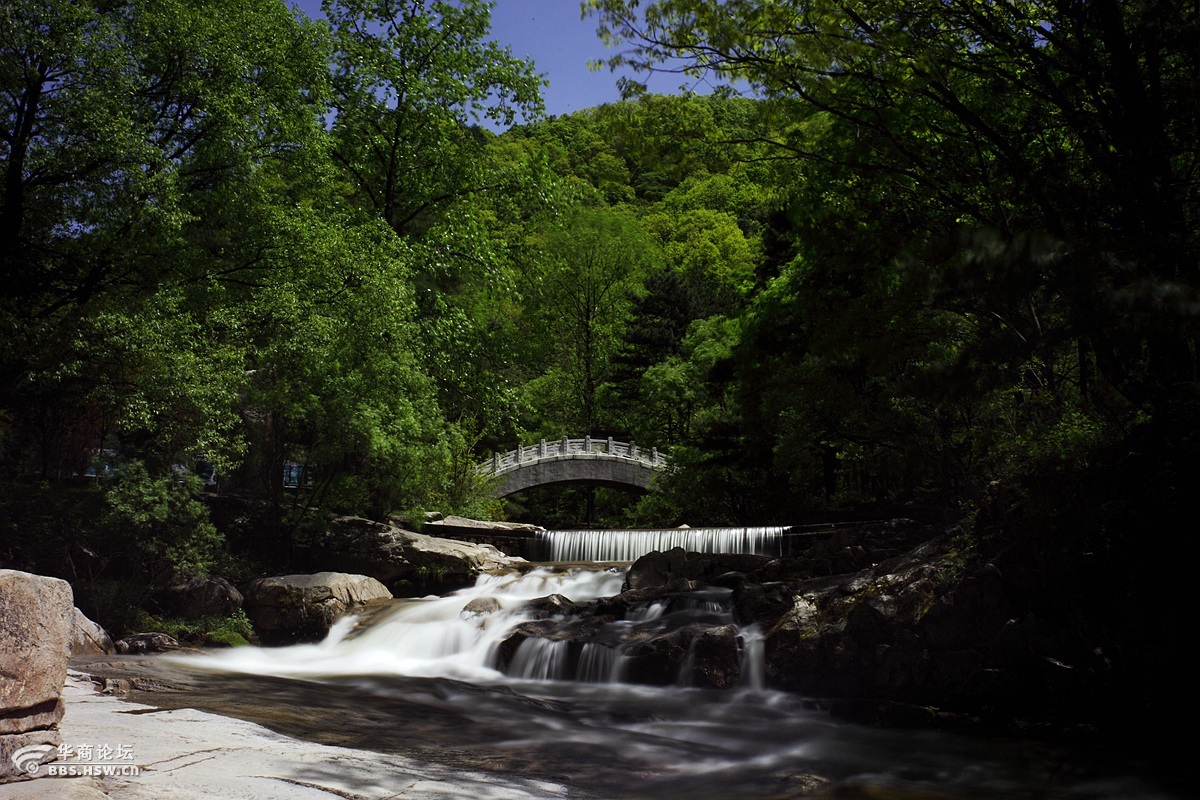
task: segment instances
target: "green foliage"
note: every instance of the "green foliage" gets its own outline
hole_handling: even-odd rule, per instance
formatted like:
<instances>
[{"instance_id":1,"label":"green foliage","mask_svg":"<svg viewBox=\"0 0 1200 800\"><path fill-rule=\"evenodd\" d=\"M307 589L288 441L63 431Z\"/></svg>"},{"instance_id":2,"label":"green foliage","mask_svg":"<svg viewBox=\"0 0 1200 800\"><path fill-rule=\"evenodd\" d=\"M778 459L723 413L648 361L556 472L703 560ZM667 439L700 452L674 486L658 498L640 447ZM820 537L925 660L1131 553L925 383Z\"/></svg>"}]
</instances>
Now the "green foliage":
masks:
<instances>
[{"instance_id":1,"label":"green foliage","mask_svg":"<svg viewBox=\"0 0 1200 800\"><path fill-rule=\"evenodd\" d=\"M472 124L484 117L508 125L520 115L529 118L541 113L540 80L529 63L512 56L508 49L486 39L490 28L490 4L481 0L459 2L395 3L372 0L324 0L323 10L332 24L334 42L333 81L337 114L333 127L334 154L352 181L354 196L401 234L419 231L442 210L459 199L505 182L500 172L474 156L488 136Z\"/></svg>"},{"instance_id":2,"label":"green foliage","mask_svg":"<svg viewBox=\"0 0 1200 800\"><path fill-rule=\"evenodd\" d=\"M209 616L191 619L159 617L143 612L139 613L129 633L154 632L166 633L183 644L199 646L224 647L244 646L258 641L251 622L241 609L228 616Z\"/></svg>"},{"instance_id":3,"label":"green foliage","mask_svg":"<svg viewBox=\"0 0 1200 800\"><path fill-rule=\"evenodd\" d=\"M534 397L554 432L572 430L597 433L605 415L602 392L642 278L657 262L658 252L634 216L621 210L579 208L545 232L545 263L536 280L535 326L540 329L547 367L543 381L530 387L544 393L541 397Z\"/></svg>"},{"instance_id":4,"label":"green foliage","mask_svg":"<svg viewBox=\"0 0 1200 800\"><path fill-rule=\"evenodd\" d=\"M195 483L167 477L174 465L214 464L225 490L265 491L272 512L264 540L287 561L320 524L314 509L378 516L422 507L485 516L504 512L474 468L479 455L521 439L605 433L672 450L678 469L636 507L602 493L520 498L510 507L565 521L596 507L611 520L778 521L820 506L947 499L1001 477L1081 474L1141 425L1172 431L1194 426L1200 246L1196 233L1197 9L1185 4L982 4L969 0L886 0L854 6L793 0L588 0L605 40L629 44L611 62L746 80L760 99L655 95L543 120L537 69L490 39L489 2L326 0L327 24L304 21L275 0L120 4L15 1L0 11L0 269L0 466L48 496L103 454L131 464L106 489L110 551L139 565L138 592L173 569L202 571L227 556L195 497ZM17 500L41 545L65 553L79 543ZM114 559L87 561L96 594L116 597ZM305 464L314 482L285 492L281 471L286 461ZM521 125L497 136L482 121ZM17 558L37 552L23 544L5 546Z\"/></svg>"},{"instance_id":5,"label":"green foliage","mask_svg":"<svg viewBox=\"0 0 1200 800\"><path fill-rule=\"evenodd\" d=\"M125 466L106 494L108 508L105 524L116 536L130 543L132 552L137 554L144 574L151 584L170 573L204 574L211 568L223 543L223 538L209 521L207 508L196 497L200 488L198 480L192 476L152 476L139 461Z\"/></svg>"}]
</instances>

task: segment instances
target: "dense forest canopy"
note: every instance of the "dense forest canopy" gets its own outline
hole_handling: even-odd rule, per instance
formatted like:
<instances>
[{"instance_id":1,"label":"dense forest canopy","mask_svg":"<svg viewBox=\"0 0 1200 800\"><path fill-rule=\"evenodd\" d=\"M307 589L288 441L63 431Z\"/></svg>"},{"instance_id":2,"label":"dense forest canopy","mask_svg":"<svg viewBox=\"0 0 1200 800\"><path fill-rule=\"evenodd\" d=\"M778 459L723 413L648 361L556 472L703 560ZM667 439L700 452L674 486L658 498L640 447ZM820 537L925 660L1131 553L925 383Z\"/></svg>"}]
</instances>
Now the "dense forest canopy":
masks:
<instances>
[{"instance_id":1,"label":"dense forest canopy","mask_svg":"<svg viewBox=\"0 0 1200 800\"><path fill-rule=\"evenodd\" d=\"M678 468L653 496L602 501L607 519L661 524L788 521L807 511L867 503L954 503L996 480L1081 474L1150 440L1188 446L1195 439L1197 274L1197 10L1184 3L936 2L821 3L588 0L602 36L619 45L613 63L739 78L755 97L641 96L557 118L543 117L538 69L489 39L489 4L480 0L326 0L326 21L312 22L275 0L231 2L13 2L0 10L0 461L8 487L55 486L95 469L109 514L132 525L155 566L208 564L220 540L190 503L199 483L176 476L214 466L223 491L258 492L296 518L313 507L378 516L426 508L480 515L505 514L473 467L493 451L562 435L612 435L671 450ZM577 521L580 494L508 507L553 522ZM299 489L284 490L286 464L305 465ZM480 126L484 118L514 127L500 135Z\"/></svg>"}]
</instances>

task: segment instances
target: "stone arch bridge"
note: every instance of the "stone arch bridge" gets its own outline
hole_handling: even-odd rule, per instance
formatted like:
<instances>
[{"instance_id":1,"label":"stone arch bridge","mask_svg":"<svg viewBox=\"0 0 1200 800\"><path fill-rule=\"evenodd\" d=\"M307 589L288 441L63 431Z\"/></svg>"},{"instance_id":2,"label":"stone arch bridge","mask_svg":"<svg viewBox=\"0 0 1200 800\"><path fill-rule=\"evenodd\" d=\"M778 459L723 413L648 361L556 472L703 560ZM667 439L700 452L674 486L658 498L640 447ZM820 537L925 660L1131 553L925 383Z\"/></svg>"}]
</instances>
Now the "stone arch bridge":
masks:
<instances>
[{"instance_id":1,"label":"stone arch bridge","mask_svg":"<svg viewBox=\"0 0 1200 800\"><path fill-rule=\"evenodd\" d=\"M501 478L494 495L499 498L534 487L567 484L582 484L650 490L654 476L670 468L669 458L653 447L646 449L635 444L616 441L611 437L595 438L589 436L581 439L542 440L538 445L522 446L505 453L498 453L477 468L480 474Z\"/></svg>"}]
</instances>

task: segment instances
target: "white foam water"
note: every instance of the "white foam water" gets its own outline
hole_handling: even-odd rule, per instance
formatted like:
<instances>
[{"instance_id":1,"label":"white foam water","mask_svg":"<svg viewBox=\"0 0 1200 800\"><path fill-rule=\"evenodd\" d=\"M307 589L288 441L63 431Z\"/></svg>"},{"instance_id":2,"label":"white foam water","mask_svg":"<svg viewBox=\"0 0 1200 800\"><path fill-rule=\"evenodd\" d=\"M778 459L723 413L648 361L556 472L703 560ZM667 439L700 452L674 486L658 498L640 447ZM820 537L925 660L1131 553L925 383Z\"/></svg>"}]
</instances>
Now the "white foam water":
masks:
<instances>
[{"instance_id":1,"label":"white foam water","mask_svg":"<svg viewBox=\"0 0 1200 800\"><path fill-rule=\"evenodd\" d=\"M780 555L785 527L779 526L755 527L699 528L613 531L609 530L578 530L544 531L538 533L538 547L542 558L548 561L565 562L588 561L633 561L653 551L665 551L678 546L692 552L715 553L738 553L764 555Z\"/></svg>"},{"instance_id":2,"label":"white foam water","mask_svg":"<svg viewBox=\"0 0 1200 800\"><path fill-rule=\"evenodd\" d=\"M491 681L504 677L493 667L495 650L517 625L531 618L523 609L528 600L559 594L574 602L585 602L619 593L624 576L624 569L556 571L540 567L525 574L481 575L473 587L441 597L433 596L399 603L397 610L350 637L356 623L352 616L341 619L322 643L274 648L243 647L180 659L195 666L246 673L287 677L326 677L356 675L397 675ZM566 650L547 640L529 639L521 645L510 671L517 677L544 679L563 678L562 665ZM493 599L499 610L478 612L464 610L473 600Z\"/></svg>"}]
</instances>

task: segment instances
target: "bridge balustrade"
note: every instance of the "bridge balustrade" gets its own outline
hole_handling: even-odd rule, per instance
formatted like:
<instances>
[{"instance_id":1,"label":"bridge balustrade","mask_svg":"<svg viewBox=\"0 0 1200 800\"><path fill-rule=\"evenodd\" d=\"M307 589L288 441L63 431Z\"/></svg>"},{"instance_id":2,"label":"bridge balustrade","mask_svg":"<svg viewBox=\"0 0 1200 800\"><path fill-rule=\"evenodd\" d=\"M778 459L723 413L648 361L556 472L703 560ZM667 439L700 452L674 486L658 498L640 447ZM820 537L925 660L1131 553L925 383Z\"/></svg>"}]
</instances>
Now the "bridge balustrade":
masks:
<instances>
[{"instance_id":1,"label":"bridge balustrade","mask_svg":"<svg viewBox=\"0 0 1200 800\"><path fill-rule=\"evenodd\" d=\"M643 448L633 442L620 442L611 437L597 438L586 436L582 438L563 438L559 440L543 440L533 445L521 445L508 452L494 454L491 460L478 466L479 472L487 474L500 474L543 459L558 459L566 457L586 457L590 455L631 460L652 468L662 468L669 464L668 458L655 447Z\"/></svg>"}]
</instances>

